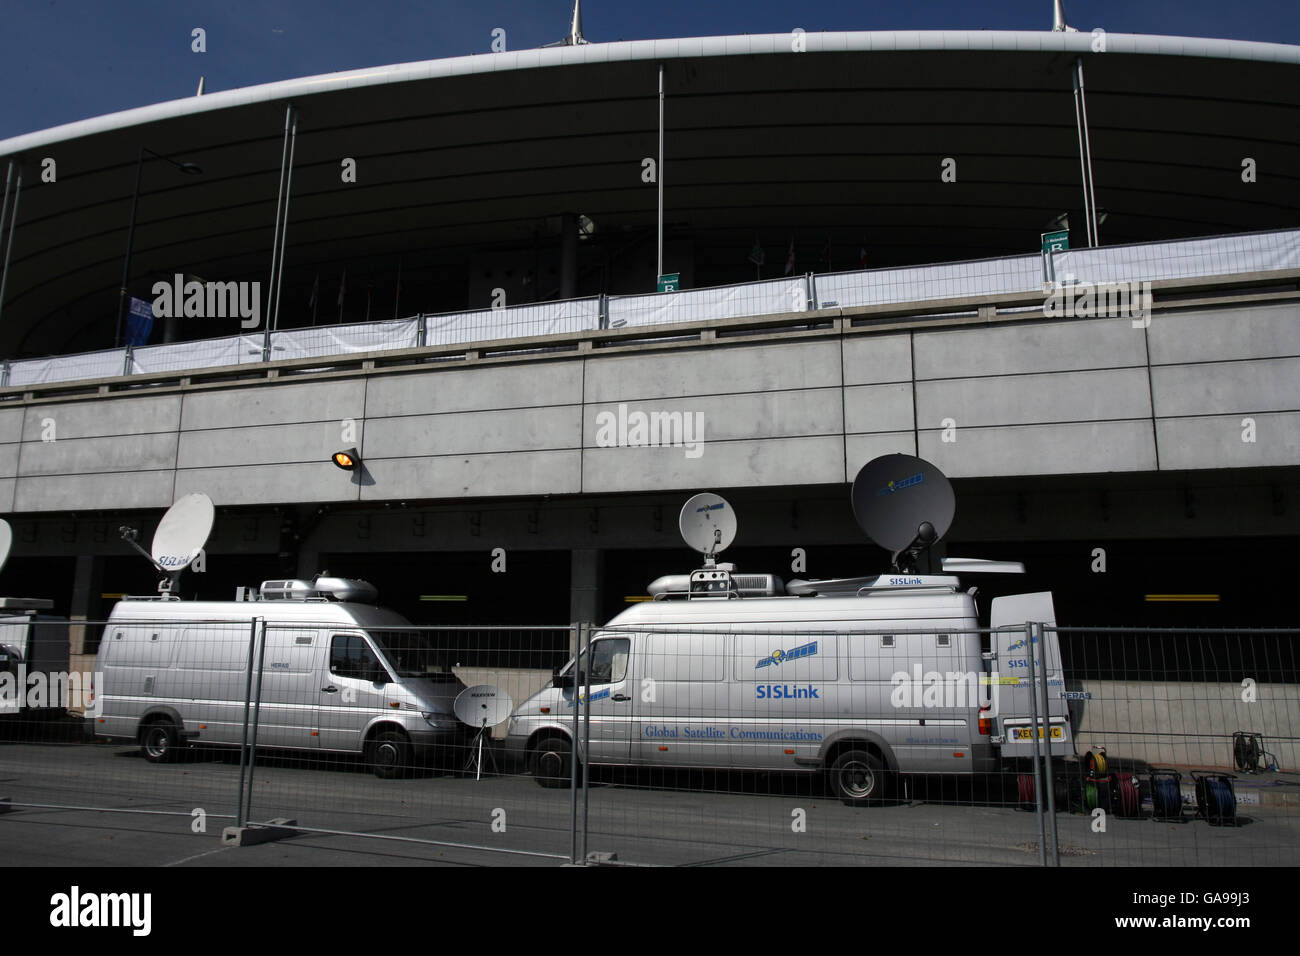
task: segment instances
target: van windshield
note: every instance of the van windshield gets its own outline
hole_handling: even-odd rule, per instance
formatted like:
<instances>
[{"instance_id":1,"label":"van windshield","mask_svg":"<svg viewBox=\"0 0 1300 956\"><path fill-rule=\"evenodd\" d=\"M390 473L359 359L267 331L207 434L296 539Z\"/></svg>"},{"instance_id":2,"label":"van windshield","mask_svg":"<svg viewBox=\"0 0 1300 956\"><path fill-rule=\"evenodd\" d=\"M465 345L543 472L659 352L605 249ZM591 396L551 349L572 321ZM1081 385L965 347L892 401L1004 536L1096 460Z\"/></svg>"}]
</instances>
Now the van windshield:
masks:
<instances>
[{"instance_id":1,"label":"van windshield","mask_svg":"<svg viewBox=\"0 0 1300 956\"><path fill-rule=\"evenodd\" d=\"M427 635L412 629L368 629L368 633L382 651L398 677L419 678L452 681L457 679L452 672L445 651L436 647Z\"/></svg>"}]
</instances>

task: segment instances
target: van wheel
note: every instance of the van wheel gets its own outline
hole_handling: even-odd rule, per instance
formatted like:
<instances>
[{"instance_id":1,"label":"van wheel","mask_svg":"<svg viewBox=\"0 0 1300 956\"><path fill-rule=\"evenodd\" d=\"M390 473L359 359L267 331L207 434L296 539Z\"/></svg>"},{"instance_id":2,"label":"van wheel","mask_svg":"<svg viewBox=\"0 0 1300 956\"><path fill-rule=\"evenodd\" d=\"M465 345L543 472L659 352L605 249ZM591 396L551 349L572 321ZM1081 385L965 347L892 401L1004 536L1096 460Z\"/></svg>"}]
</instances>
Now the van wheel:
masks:
<instances>
[{"instance_id":1,"label":"van wheel","mask_svg":"<svg viewBox=\"0 0 1300 956\"><path fill-rule=\"evenodd\" d=\"M538 784L547 788L566 788L570 786L571 774L572 749L570 742L564 737L549 737L539 742L534 752L533 761L534 776Z\"/></svg>"},{"instance_id":2,"label":"van wheel","mask_svg":"<svg viewBox=\"0 0 1300 956\"><path fill-rule=\"evenodd\" d=\"M180 738L176 726L169 721L159 720L148 724L140 731L140 744L143 757L150 763L167 763L175 760L180 746Z\"/></svg>"},{"instance_id":3,"label":"van wheel","mask_svg":"<svg viewBox=\"0 0 1300 956\"><path fill-rule=\"evenodd\" d=\"M395 779L405 776L410 767L409 744L404 734L396 731L385 731L370 739L366 749L366 760L376 776L382 779Z\"/></svg>"},{"instance_id":4,"label":"van wheel","mask_svg":"<svg viewBox=\"0 0 1300 956\"><path fill-rule=\"evenodd\" d=\"M882 763L874 754L863 750L849 750L841 753L833 762L828 772L830 784L835 795L847 805L858 806L879 803L885 792L887 775Z\"/></svg>"}]
</instances>

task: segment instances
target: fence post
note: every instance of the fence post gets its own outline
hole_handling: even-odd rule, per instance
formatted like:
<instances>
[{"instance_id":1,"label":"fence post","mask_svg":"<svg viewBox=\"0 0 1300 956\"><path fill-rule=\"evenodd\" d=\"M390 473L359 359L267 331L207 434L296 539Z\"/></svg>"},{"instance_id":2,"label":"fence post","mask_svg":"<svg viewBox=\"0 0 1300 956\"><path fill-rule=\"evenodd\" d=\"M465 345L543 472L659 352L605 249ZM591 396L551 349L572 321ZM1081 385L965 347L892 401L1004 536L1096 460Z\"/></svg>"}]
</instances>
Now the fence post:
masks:
<instances>
[{"instance_id":1,"label":"fence post","mask_svg":"<svg viewBox=\"0 0 1300 956\"><path fill-rule=\"evenodd\" d=\"M806 299L809 310L814 311L818 309L816 290L815 278L812 272L805 273Z\"/></svg>"},{"instance_id":2,"label":"fence post","mask_svg":"<svg viewBox=\"0 0 1300 956\"><path fill-rule=\"evenodd\" d=\"M266 624L264 618L256 618L254 626L260 631L261 637L258 647L258 663L255 696L252 713L251 736L249 743L249 754L247 788L243 809L246 817L250 814L255 773L257 740L260 712L266 640Z\"/></svg>"},{"instance_id":3,"label":"fence post","mask_svg":"<svg viewBox=\"0 0 1300 956\"><path fill-rule=\"evenodd\" d=\"M604 330L609 328L609 296L602 292L599 296L599 320L598 325L599 329Z\"/></svg>"},{"instance_id":4,"label":"fence post","mask_svg":"<svg viewBox=\"0 0 1300 956\"><path fill-rule=\"evenodd\" d=\"M3 362L3 366L0 370L0 387L6 387L9 385L10 373L10 361L6 358Z\"/></svg>"},{"instance_id":5,"label":"fence post","mask_svg":"<svg viewBox=\"0 0 1300 956\"><path fill-rule=\"evenodd\" d=\"M586 684L583 733L582 788L583 799L581 853L581 861L585 864L587 859L588 851L589 784L590 722L592 661L588 660ZM582 623L581 630L584 640L584 654L590 659L591 627L590 623Z\"/></svg>"},{"instance_id":6,"label":"fence post","mask_svg":"<svg viewBox=\"0 0 1300 956\"><path fill-rule=\"evenodd\" d=\"M269 322L264 332L262 351L262 361L267 363L270 359L271 343L271 330Z\"/></svg>"},{"instance_id":7,"label":"fence post","mask_svg":"<svg viewBox=\"0 0 1300 956\"><path fill-rule=\"evenodd\" d=\"M124 348L124 357L121 375L126 376L132 374L133 370L133 346L129 344Z\"/></svg>"},{"instance_id":8,"label":"fence post","mask_svg":"<svg viewBox=\"0 0 1300 956\"><path fill-rule=\"evenodd\" d=\"M1031 624L1031 630L1040 648L1040 665L1044 730L1044 753L1045 767L1044 771L1047 806L1047 816L1051 832L1053 866L1060 867L1059 843L1056 816L1053 770L1052 771L1050 699L1048 686L1049 676L1049 666L1044 627L1042 623ZM1034 640L1031 639L1030 646L1031 658L1033 653Z\"/></svg>"},{"instance_id":9,"label":"fence post","mask_svg":"<svg viewBox=\"0 0 1300 956\"><path fill-rule=\"evenodd\" d=\"M256 646L258 619L254 618L250 623L249 642L246 675L245 702L240 760L240 769L239 792L237 802L236 827L243 827L246 821L244 814L245 785L248 750L250 709L252 697L253 662Z\"/></svg>"},{"instance_id":10,"label":"fence post","mask_svg":"<svg viewBox=\"0 0 1300 956\"><path fill-rule=\"evenodd\" d=\"M417 347L423 347L426 345L427 331L427 326L425 313L419 312L417 322Z\"/></svg>"},{"instance_id":11,"label":"fence post","mask_svg":"<svg viewBox=\"0 0 1300 956\"><path fill-rule=\"evenodd\" d=\"M1042 765L1037 735L1039 726L1038 699L1035 672L1035 662L1033 650L1033 626L1027 622L1024 626L1025 638L1029 651L1027 655L1028 671L1028 685L1031 712L1030 737L1033 754L1033 774L1036 810L1039 838L1039 859L1042 866L1047 866L1046 847L1046 830L1044 812L1044 781L1042 777Z\"/></svg>"},{"instance_id":12,"label":"fence post","mask_svg":"<svg viewBox=\"0 0 1300 956\"><path fill-rule=\"evenodd\" d=\"M576 622L573 626L574 664L570 676L572 681L573 723L571 738L570 782L571 802L571 847L570 862L575 865L578 863L578 790L577 765L580 739L579 728L579 716L581 708L581 697L578 679L584 662L581 655L582 649L582 625Z\"/></svg>"}]
</instances>

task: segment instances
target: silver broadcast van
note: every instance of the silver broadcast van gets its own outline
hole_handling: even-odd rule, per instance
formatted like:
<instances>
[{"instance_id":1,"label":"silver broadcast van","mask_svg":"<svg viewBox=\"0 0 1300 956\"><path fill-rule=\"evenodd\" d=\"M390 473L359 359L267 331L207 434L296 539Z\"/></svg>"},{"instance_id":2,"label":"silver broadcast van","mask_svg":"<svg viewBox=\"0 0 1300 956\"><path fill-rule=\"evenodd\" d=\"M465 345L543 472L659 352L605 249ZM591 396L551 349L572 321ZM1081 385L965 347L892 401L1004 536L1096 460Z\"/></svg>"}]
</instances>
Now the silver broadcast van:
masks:
<instances>
[{"instance_id":1,"label":"silver broadcast van","mask_svg":"<svg viewBox=\"0 0 1300 956\"><path fill-rule=\"evenodd\" d=\"M817 595L657 600L634 605L593 634L588 659L565 665L551 685L517 707L508 725L507 747L516 760L527 761L542 786L568 785L576 683L584 690L590 670L590 763L596 765L720 768L826 773L836 796L850 804L876 802L895 773L984 773L998 771L1002 759L1032 755L1025 621L1053 623L1051 595L1043 592L993 600L991 641L978 631L974 598L950 575L883 575L860 582L854 596ZM1073 753L1055 634L1047 634L1052 749L1057 756Z\"/></svg>"},{"instance_id":2,"label":"silver broadcast van","mask_svg":"<svg viewBox=\"0 0 1300 956\"><path fill-rule=\"evenodd\" d=\"M575 699L589 728L587 759L591 765L721 768L825 773L835 795L849 804L872 803L886 793L895 774L970 774L993 772L1032 755L1045 730L1028 675L1034 659L1046 668L1050 742L1057 756L1073 754L1058 640L1051 629L1027 633L1026 623L1055 624L1052 594L1043 592L996 598L990 606L990 631L979 631L974 589L963 591L955 574L917 574L917 559L946 531L954 512L952 488L937 467L916 457L890 454L864 465L853 485L854 515L872 540L894 553L890 572L870 577L784 582L773 574L737 574L735 566L714 560L736 535L736 514L721 496L704 492L685 502L679 522L684 540L705 557L705 566L687 575L665 575L649 585L650 600L635 604L596 631L586 652L560 669L551 684L516 708L507 727L507 753L514 761L526 761L542 786L567 786L572 765ZM1020 563L944 558L942 569L976 573L1024 573ZM1043 641L1031 659L1030 641Z\"/></svg>"},{"instance_id":3,"label":"silver broadcast van","mask_svg":"<svg viewBox=\"0 0 1300 956\"><path fill-rule=\"evenodd\" d=\"M216 602L128 597L115 605L101 639L96 668L94 731L103 738L137 741L146 760L166 763L187 745L240 746L243 738L251 635L259 618L264 620L264 648L254 648L254 668L263 667L257 746L312 752L361 753L379 777L400 777L413 763L465 742L465 728L453 713L454 699L464 687L421 633L399 614L375 605L376 590L366 582L319 577L315 581L289 580L264 582L255 600Z\"/></svg>"}]
</instances>

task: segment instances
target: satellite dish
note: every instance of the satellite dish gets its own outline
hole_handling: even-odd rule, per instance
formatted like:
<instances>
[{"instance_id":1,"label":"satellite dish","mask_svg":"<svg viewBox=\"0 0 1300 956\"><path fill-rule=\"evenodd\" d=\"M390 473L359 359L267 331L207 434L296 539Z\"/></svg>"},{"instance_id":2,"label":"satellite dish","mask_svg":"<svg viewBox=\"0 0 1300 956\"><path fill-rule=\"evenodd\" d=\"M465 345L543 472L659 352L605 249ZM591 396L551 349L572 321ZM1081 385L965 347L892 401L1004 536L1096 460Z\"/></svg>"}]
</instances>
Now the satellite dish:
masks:
<instances>
[{"instance_id":1,"label":"satellite dish","mask_svg":"<svg viewBox=\"0 0 1300 956\"><path fill-rule=\"evenodd\" d=\"M901 454L894 454L876 458L864 465L854 480L852 490L852 506L856 521L873 542L896 554L910 548L919 541L924 546L931 545L947 532L955 512L955 497L949 480L936 466L920 458Z\"/></svg>"},{"instance_id":2,"label":"satellite dish","mask_svg":"<svg viewBox=\"0 0 1300 956\"><path fill-rule=\"evenodd\" d=\"M0 569L3 569L8 559L12 544L13 537L11 525L5 520L0 518Z\"/></svg>"},{"instance_id":3,"label":"satellite dish","mask_svg":"<svg viewBox=\"0 0 1300 956\"><path fill-rule=\"evenodd\" d=\"M203 493L194 493L185 496L174 503L161 520L153 538L151 557L156 566L165 573L175 575L187 568L197 557L210 535L216 514L211 499Z\"/></svg>"},{"instance_id":4,"label":"satellite dish","mask_svg":"<svg viewBox=\"0 0 1300 956\"><path fill-rule=\"evenodd\" d=\"M475 685L461 692L457 697L454 704L454 712L459 720L477 729L492 727L508 718L513 708L513 701L506 692L493 685Z\"/></svg>"},{"instance_id":5,"label":"satellite dish","mask_svg":"<svg viewBox=\"0 0 1300 956\"><path fill-rule=\"evenodd\" d=\"M734 511L728 502L717 494L707 492L694 495L683 506L679 519L679 528L684 541L692 548L703 553L710 560L718 553L724 550L733 542L737 529L737 519Z\"/></svg>"}]
</instances>

